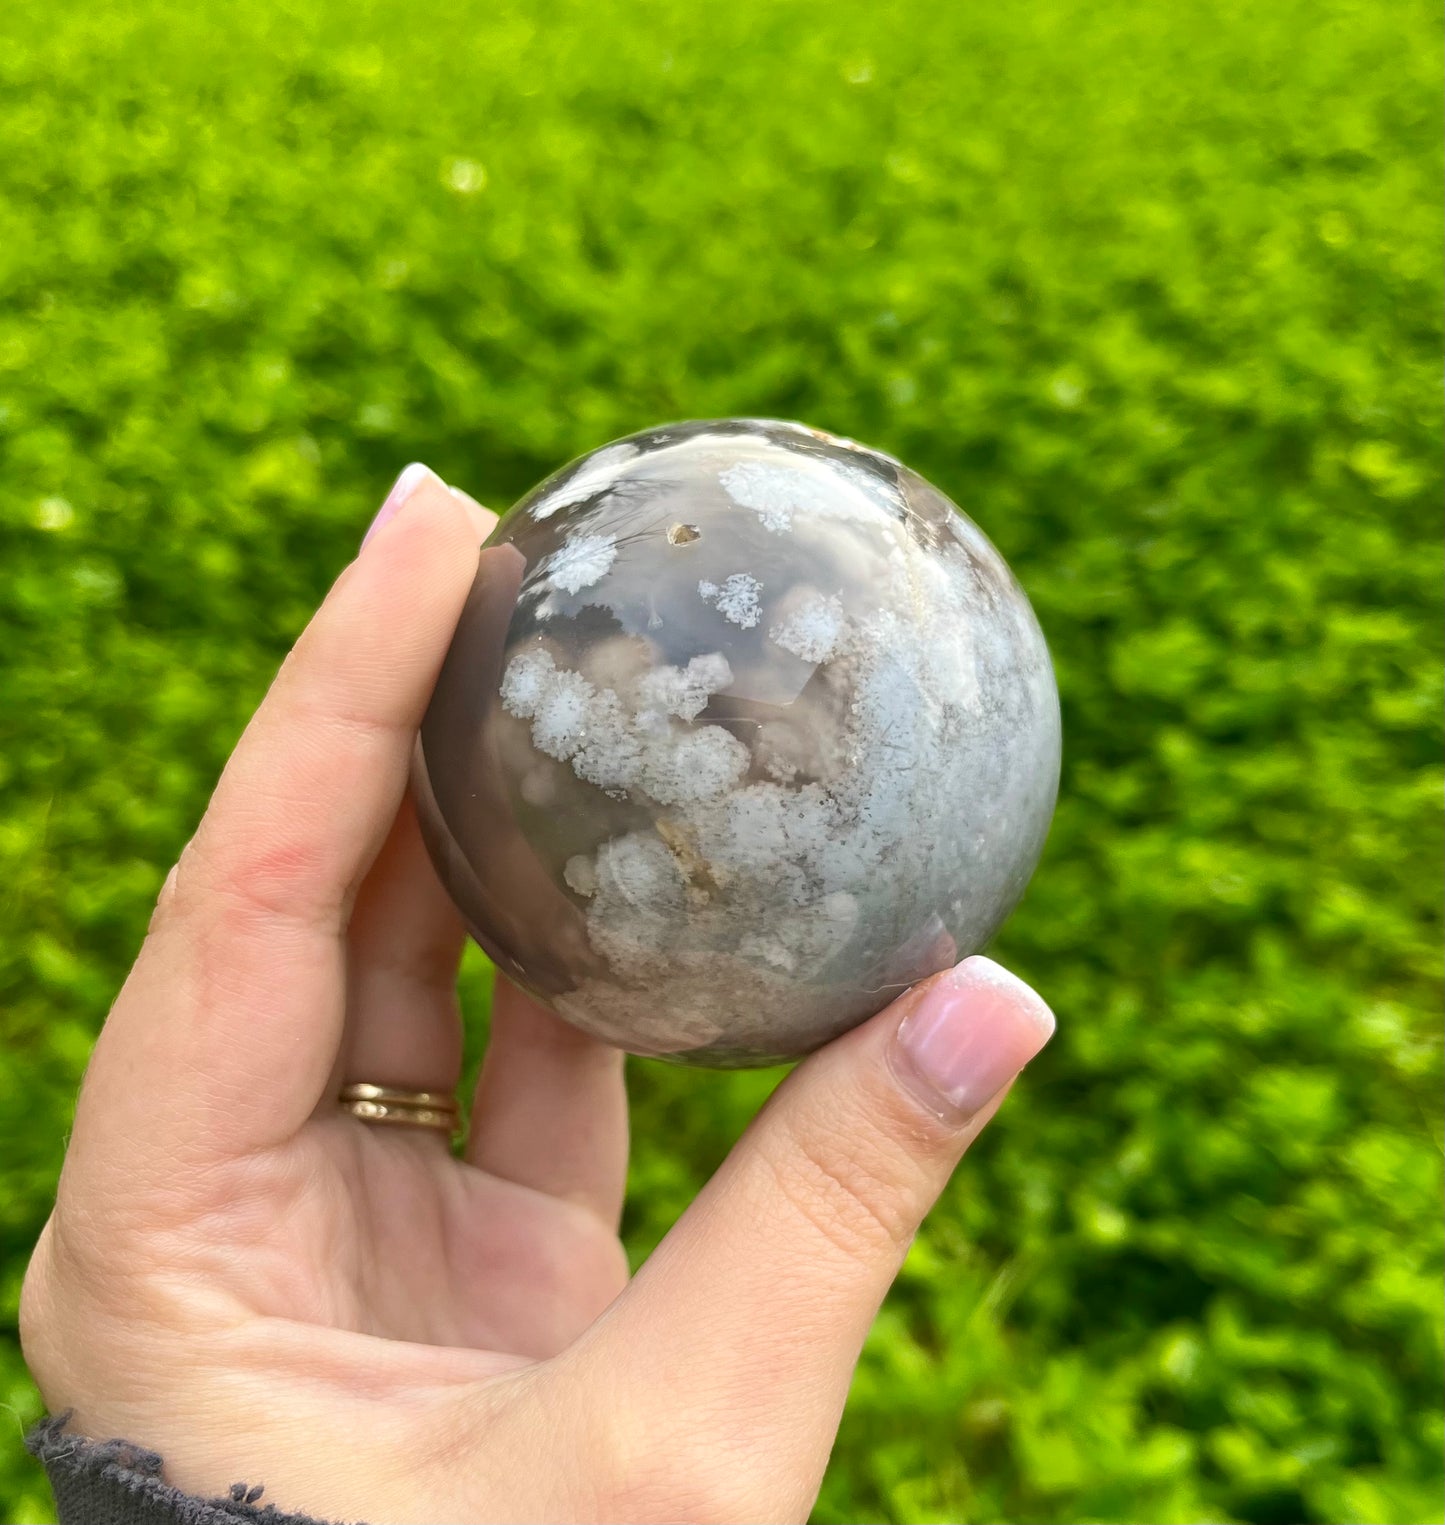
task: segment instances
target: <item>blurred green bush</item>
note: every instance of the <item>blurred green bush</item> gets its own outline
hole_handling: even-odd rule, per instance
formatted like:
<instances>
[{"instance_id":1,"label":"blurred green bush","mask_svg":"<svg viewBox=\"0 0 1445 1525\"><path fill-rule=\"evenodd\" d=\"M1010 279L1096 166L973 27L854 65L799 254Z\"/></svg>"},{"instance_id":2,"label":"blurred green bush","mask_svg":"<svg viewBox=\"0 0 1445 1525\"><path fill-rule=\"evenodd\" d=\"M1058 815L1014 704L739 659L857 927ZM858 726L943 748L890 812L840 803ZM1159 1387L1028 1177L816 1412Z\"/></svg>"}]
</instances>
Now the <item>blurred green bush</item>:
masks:
<instances>
[{"instance_id":1,"label":"blurred green bush","mask_svg":"<svg viewBox=\"0 0 1445 1525\"><path fill-rule=\"evenodd\" d=\"M819 1520L1414 1522L1440 1519L1440 97L1434 8L1318 0L1039 0L1029 5L513 0L245 0L228 7L12 1L0 19L0 1138L0 1317L12 1333L21 1270L50 1200L78 1075L159 887L244 719L400 465L416 456L498 505L569 456L661 419L743 413L800 417L888 448L936 480L984 525L1027 584L1058 658L1068 753L1057 825L1033 889L999 949L1058 1009L1062 1028L929 1223L866 1349ZM631 1246L645 1254L704 1178L776 1076L702 1076L639 1063ZM46 1488L18 1444L39 1406L11 1340L1 1351L0 1514L49 1519ZM487 975L474 960L465 989L481 1030Z\"/></svg>"}]
</instances>

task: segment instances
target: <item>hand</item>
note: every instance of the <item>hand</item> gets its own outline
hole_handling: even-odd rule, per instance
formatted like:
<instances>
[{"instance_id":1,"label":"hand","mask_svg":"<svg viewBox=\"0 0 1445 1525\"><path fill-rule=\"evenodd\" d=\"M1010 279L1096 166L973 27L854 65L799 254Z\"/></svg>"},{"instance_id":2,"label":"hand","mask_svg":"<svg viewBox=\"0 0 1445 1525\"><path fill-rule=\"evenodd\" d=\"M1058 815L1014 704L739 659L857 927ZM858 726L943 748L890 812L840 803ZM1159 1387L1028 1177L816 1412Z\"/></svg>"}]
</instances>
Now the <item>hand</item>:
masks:
<instances>
[{"instance_id":1,"label":"hand","mask_svg":"<svg viewBox=\"0 0 1445 1525\"><path fill-rule=\"evenodd\" d=\"M297 644L227 765L205 818L163 888L145 943L99 1039L82 1089L56 1207L29 1266L21 1310L25 1351L48 1404L91 1438L121 1437L161 1452L177 1487L214 1496L244 1477L283 1509L364 1520L805 1520L819 1487L862 1340L924 1214L1024 1063L1048 1040L1053 1019L1037 996L985 959L969 959L805 1061L783 1084L694 1203L631 1284L617 1233L628 1141L621 1055L577 1033L501 982L464 1161L433 1131L374 1127L338 1111L337 1089L352 1079L447 1092L459 1081L462 1039L453 983L464 934L430 867L405 795L409 750L493 517L414 470Z\"/></svg>"}]
</instances>

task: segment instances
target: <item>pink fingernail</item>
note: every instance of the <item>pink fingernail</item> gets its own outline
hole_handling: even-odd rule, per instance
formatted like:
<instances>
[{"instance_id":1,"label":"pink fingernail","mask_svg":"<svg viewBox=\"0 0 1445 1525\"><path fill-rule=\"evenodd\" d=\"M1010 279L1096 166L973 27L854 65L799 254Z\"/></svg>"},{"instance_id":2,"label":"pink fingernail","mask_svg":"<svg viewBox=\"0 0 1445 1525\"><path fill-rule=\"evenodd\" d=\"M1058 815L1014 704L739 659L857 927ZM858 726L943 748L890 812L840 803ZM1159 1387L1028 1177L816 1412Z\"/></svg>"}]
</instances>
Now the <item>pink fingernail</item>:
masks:
<instances>
[{"instance_id":1,"label":"pink fingernail","mask_svg":"<svg viewBox=\"0 0 1445 1525\"><path fill-rule=\"evenodd\" d=\"M896 1033L889 1055L897 1078L936 1115L958 1124L967 1120L998 1094L1048 1042L1056 1027L1052 1011L1030 987L988 958L974 955L929 984Z\"/></svg>"},{"instance_id":2,"label":"pink fingernail","mask_svg":"<svg viewBox=\"0 0 1445 1525\"><path fill-rule=\"evenodd\" d=\"M440 481L429 467L419 462L414 462L405 467L395 482L364 536L362 543L363 548L381 528L394 517L422 483L429 478Z\"/></svg>"}]
</instances>

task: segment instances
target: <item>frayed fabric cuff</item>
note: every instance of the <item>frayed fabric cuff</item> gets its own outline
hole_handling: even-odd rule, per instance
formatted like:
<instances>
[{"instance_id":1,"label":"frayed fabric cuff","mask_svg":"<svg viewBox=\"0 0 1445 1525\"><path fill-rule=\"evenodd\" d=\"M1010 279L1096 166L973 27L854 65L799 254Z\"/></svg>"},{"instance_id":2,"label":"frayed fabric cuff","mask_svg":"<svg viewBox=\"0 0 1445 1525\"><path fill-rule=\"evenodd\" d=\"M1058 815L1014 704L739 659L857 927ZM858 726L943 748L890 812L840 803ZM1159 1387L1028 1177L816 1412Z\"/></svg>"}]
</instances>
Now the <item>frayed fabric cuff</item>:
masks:
<instances>
[{"instance_id":1,"label":"frayed fabric cuff","mask_svg":"<svg viewBox=\"0 0 1445 1525\"><path fill-rule=\"evenodd\" d=\"M262 1501L263 1485L234 1484L226 1498L207 1499L182 1493L164 1480L163 1458L157 1453L121 1440L94 1441L67 1432L69 1412L41 1420L26 1437L27 1449L44 1465L55 1497L60 1525L238 1525L242 1522L258 1522L262 1525L326 1525L310 1517L285 1513Z\"/></svg>"}]
</instances>

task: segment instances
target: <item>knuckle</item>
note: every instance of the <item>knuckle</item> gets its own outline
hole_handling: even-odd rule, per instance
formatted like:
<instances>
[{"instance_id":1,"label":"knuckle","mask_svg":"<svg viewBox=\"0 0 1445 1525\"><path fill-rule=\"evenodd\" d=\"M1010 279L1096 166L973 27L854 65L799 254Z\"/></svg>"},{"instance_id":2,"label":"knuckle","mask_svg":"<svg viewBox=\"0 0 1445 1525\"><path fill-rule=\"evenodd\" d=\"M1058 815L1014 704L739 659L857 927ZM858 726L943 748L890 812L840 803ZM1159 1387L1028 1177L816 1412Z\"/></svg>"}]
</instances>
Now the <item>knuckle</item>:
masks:
<instances>
[{"instance_id":1,"label":"knuckle","mask_svg":"<svg viewBox=\"0 0 1445 1525\"><path fill-rule=\"evenodd\" d=\"M221 878L221 887L227 895L264 912L283 914L291 909L299 887L310 883L317 867L315 853L305 845L285 841L268 845L255 844L242 847L232 855Z\"/></svg>"},{"instance_id":2,"label":"knuckle","mask_svg":"<svg viewBox=\"0 0 1445 1525\"><path fill-rule=\"evenodd\" d=\"M919 1219L919 1167L904 1151L888 1145L873 1129L830 1126L818 1131L805 1120L789 1124L780 1145L763 1153L777 1188L797 1214L821 1237L849 1258L873 1260L881 1253L905 1251L916 1233Z\"/></svg>"},{"instance_id":3,"label":"knuckle","mask_svg":"<svg viewBox=\"0 0 1445 1525\"><path fill-rule=\"evenodd\" d=\"M388 744L412 734L415 728L410 720L379 710L369 710L356 706L334 706L318 703L300 702L297 707L297 723L314 729L315 733L335 755L351 752L368 753L379 743Z\"/></svg>"},{"instance_id":4,"label":"knuckle","mask_svg":"<svg viewBox=\"0 0 1445 1525\"><path fill-rule=\"evenodd\" d=\"M223 824L213 820L204 821L195 838L187 844L162 886L147 929L150 937L178 924L213 921L222 910L231 929L242 930L249 924L263 925L279 920L324 920L333 909L317 888L330 884L331 859L322 837L303 822L295 833L265 835L249 828L245 818L230 818Z\"/></svg>"},{"instance_id":5,"label":"knuckle","mask_svg":"<svg viewBox=\"0 0 1445 1525\"><path fill-rule=\"evenodd\" d=\"M211 888L238 914L261 921L328 920L339 911L343 897L339 886L330 894L336 874L323 843L309 834L269 841L247 841L243 833L221 853Z\"/></svg>"}]
</instances>

